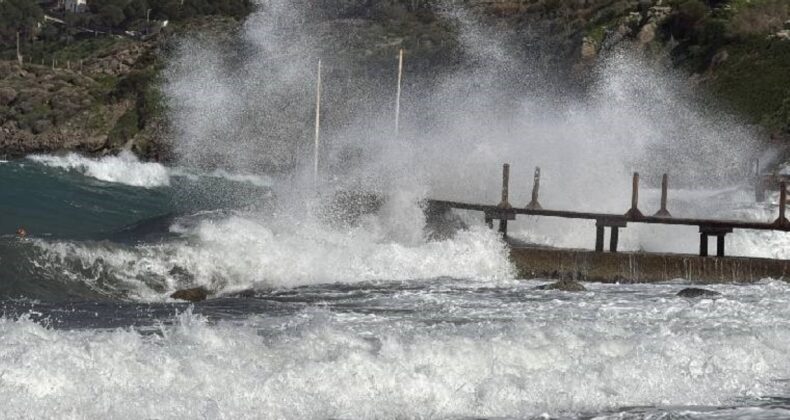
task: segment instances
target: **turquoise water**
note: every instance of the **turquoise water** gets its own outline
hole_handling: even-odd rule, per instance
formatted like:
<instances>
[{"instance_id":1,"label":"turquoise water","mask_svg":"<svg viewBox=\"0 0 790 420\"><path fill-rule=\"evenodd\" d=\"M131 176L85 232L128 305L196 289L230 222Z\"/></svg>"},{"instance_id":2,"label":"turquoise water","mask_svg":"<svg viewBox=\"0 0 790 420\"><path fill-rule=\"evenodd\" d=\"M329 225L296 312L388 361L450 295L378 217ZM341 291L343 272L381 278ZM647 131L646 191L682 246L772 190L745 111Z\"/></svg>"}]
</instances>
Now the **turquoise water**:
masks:
<instances>
[{"instance_id":1,"label":"turquoise water","mask_svg":"<svg viewBox=\"0 0 790 420\"><path fill-rule=\"evenodd\" d=\"M132 222L178 211L179 204L173 200L175 187L142 188L101 181L74 171L52 168L25 159L0 164L0 232L5 235L13 234L19 227L23 227L34 236L74 238L111 233Z\"/></svg>"},{"instance_id":2,"label":"turquoise water","mask_svg":"<svg viewBox=\"0 0 790 420\"><path fill-rule=\"evenodd\" d=\"M116 298L126 296L125 290L115 290L111 287L88 287L81 277L107 277L101 280L110 285L118 281L99 268L101 261L91 264L69 257L55 261L47 257L46 244L70 244L98 249L105 248L119 251L132 250L145 244L159 243L180 236L169 231L175 220L204 212L220 212L228 209L252 206L261 203L269 188L227 180L216 176L198 176L188 173L165 173L164 177L154 177L147 186L128 185L123 182L102 180L91 175L85 165L55 166L29 159L0 163L0 279L0 296L36 298L55 300L89 298ZM106 170L114 170L116 162L97 161L90 164L107 166ZM28 233L24 239L15 234L20 227ZM134 160L132 170L142 170L142 165ZM166 170L160 164L154 169ZM63 270L69 266L75 271Z\"/></svg>"}]
</instances>

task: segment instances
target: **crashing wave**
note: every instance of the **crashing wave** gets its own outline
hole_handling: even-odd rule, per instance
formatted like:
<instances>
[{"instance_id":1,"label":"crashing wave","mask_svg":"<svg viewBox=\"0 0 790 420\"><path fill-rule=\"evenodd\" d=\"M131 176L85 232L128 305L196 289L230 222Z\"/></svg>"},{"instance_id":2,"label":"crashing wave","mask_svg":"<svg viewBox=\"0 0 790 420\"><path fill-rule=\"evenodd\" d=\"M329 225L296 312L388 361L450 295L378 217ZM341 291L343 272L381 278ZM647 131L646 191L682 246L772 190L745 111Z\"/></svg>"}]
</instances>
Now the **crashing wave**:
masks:
<instances>
[{"instance_id":1,"label":"crashing wave","mask_svg":"<svg viewBox=\"0 0 790 420\"><path fill-rule=\"evenodd\" d=\"M99 158L88 158L75 153L71 153L62 156L48 155L36 155L28 156L28 159L46 166L73 171L105 182L116 183L138 187L152 188L170 185L170 176L167 169L160 163L142 162L130 152L124 151L116 156L107 156Z\"/></svg>"}]
</instances>

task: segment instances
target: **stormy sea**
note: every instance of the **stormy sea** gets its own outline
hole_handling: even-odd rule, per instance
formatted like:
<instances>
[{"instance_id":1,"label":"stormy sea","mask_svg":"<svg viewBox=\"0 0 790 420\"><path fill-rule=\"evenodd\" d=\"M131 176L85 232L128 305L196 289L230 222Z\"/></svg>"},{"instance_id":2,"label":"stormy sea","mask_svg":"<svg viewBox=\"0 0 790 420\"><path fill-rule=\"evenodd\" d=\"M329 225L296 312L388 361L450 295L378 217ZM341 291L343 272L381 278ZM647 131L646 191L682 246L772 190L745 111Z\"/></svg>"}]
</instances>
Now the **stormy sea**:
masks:
<instances>
[{"instance_id":1,"label":"stormy sea","mask_svg":"<svg viewBox=\"0 0 790 420\"><path fill-rule=\"evenodd\" d=\"M517 280L502 238L470 214L466 228L445 239L425 239L417 201L395 196L376 213L364 215L353 226L337 224L318 211L299 213L278 203L294 180L222 171L203 172L139 161L132 156L89 158L73 155L42 155L0 163L0 230L13 233L23 220L27 235L4 234L0 239L0 416L8 418L735 418L786 418L790 413L790 364L786 355L790 339L790 285L770 278L756 284L710 286L723 295L714 299L683 299L674 295L688 283L681 278L664 284L585 284L589 291L578 293L534 289L546 280ZM744 234L733 239L736 254L786 257L788 236L757 237ZM768 211L751 204L748 193L736 190L687 193L686 205L723 196L728 203L740 201L738 214L764 218ZM168 298L173 291L200 284L216 294L204 302L190 304ZM580 223L560 246L592 241L592 226ZM535 220L516 227L513 236L535 240ZM650 231L629 237L633 248L639 237L653 237Z\"/></svg>"},{"instance_id":2,"label":"stormy sea","mask_svg":"<svg viewBox=\"0 0 790 420\"><path fill-rule=\"evenodd\" d=\"M691 96L686 80L627 51L613 51L586 75L585 89L558 88L537 59L515 54L495 31L459 12L445 11L457 34L455 45L463 55L450 70L435 71L406 53L402 90L395 109L398 48L391 48L383 66L363 53L343 58L321 49L314 40L332 29L313 25L285 0L249 17L231 45L186 35L169 49L161 83L170 126L168 163L142 161L130 152L96 157L74 153L36 154L0 162L0 418L275 418L578 418L614 419L789 418L790 410L790 285L782 279L707 286L720 296L690 299L675 296L688 282L686 278L655 284L586 284L584 293L536 289L551 279L521 279L508 257L508 244L475 212L459 212L439 230L425 217L426 198L490 204L499 203L502 163L511 164L510 203L524 207L529 201L535 167L542 168L540 200L545 209L623 213L630 207L632 172L643 175L638 205L647 213L658 209L661 174L670 174L669 210L676 216L772 221L777 217L777 194L755 203L753 160L775 165L777 152L761 149L757 129ZM521 217L510 225L511 238L542 246L592 249L596 232L593 222ZM693 227L630 225L619 234L622 251L696 253L700 233ZM738 231L727 236L728 255L790 259L790 234ZM171 297L175 291L199 287L210 292L207 300L191 304ZM318 59L323 56L324 90L317 86ZM341 22L352 29L333 34L353 38L356 22ZM316 90L323 112L316 118Z\"/></svg>"}]
</instances>

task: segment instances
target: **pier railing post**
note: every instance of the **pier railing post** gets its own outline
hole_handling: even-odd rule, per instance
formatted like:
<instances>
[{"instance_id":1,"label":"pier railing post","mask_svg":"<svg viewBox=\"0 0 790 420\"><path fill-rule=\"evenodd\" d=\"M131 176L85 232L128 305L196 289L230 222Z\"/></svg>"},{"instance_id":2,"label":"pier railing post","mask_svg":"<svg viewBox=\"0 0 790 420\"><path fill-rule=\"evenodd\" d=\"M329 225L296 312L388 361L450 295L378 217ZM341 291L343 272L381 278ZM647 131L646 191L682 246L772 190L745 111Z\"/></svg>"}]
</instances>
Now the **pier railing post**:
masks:
<instances>
[{"instance_id":1,"label":"pier railing post","mask_svg":"<svg viewBox=\"0 0 790 420\"><path fill-rule=\"evenodd\" d=\"M503 164L502 182L501 201L498 206L499 208L508 209L512 208L509 202L509 180L510 164Z\"/></svg>"},{"instance_id":2,"label":"pier railing post","mask_svg":"<svg viewBox=\"0 0 790 420\"><path fill-rule=\"evenodd\" d=\"M526 207L527 209L534 210L541 210L542 206L540 205L538 200L539 196L540 180L540 167L536 167L534 174L534 179L533 186L532 195L530 203Z\"/></svg>"},{"instance_id":3,"label":"pier railing post","mask_svg":"<svg viewBox=\"0 0 790 420\"><path fill-rule=\"evenodd\" d=\"M667 208L668 192L668 175L664 173L662 177L661 198L660 207L659 211L654 215L657 217L672 217Z\"/></svg>"},{"instance_id":4,"label":"pier railing post","mask_svg":"<svg viewBox=\"0 0 790 420\"><path fill-rule=\"evenodd\" d=\"M779 210L779 216L773 225L782 226L786 226L790 223L786 217L787 186L785 182L781 182L780 185Z\"/></svg>"},{"instance_id":5,"label":"pier railing post","mask_svg":"<svg viewBox=\"0 0 790 420\"><path fill-rule=\"evenodd\" d=\"M631 207L625 216L632 220L638 219L644 217L638 209L638 201L639 179L639 173L635 172L633 176L632 187L632 194Z\"/></svg>"},{"instance_id":6,"label":"pier railing post","mask_svg":"<svg viewBox=\"0 0 790 420\"><path fill-rule=\"evenodd\" d=\"M503 165L501 202L499 203L498 208L504 210L511 210L512 208L509 202L509 179L510 165L507 163ZM499 231L503 236L507 236L507 227L509 218L515 219L514 215L506 214L504 212L500 214L499 223Z\"/></svg>"}]
</instances>

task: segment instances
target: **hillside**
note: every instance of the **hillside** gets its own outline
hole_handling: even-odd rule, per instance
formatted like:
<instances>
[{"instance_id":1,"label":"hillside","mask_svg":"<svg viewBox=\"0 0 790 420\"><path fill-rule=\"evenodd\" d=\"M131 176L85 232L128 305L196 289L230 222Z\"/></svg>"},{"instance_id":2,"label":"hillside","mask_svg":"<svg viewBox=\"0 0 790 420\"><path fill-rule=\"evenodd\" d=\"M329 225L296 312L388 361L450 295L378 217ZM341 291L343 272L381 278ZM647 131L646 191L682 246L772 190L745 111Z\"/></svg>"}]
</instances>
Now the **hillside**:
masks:
<instances>
[{"instance_id":1,"label":"hillside","mask_svg":"<svg viewBox=\"0 0 790 420\"><path fill-rule=\"evenodd\" d=\"M785 143L790 135L790 13L786 0L677 1L597 0L576 1L566 0L466 0L461 19L472 19L513 49L512 63L528 62L558 85L585 90L586 77L598 58L620 47L641 51L652 62L685 70L691 83L709 94L712 102L764 127L767 139ZM13 60L13 49L2 50L7 60L0 65L0 154L15 156L33 152L65 150L104 153L127 147L148 158L167 158L171 129L161 91L162 72L180 41L188 36L221 40L230 55L244 53L247 41L233 38L249 9L231 16L216 15L198 16L198 3L187 1L191 11L159 34L141 39L133 37L51 38L29 35L30 41L22 47L23 66ZM459 45L458 14L431 1L394 1L335 0L304 6L298 1L290 2L295 9L308 11L300 21L318 41L311 47L338 63L365 56L365 67L332 66L339 77L353 76L372 86L380 75L391 73L393 51L406 48L415 90L474 57ZM289 123L305 124L309 110L296 110ZM529 81L513 77L514 89L529 87ZM139 25L140 19L130 13L125 26ZM155 18L164 18L166 12L160 7Z\"/></svg>"}]
</instances>

